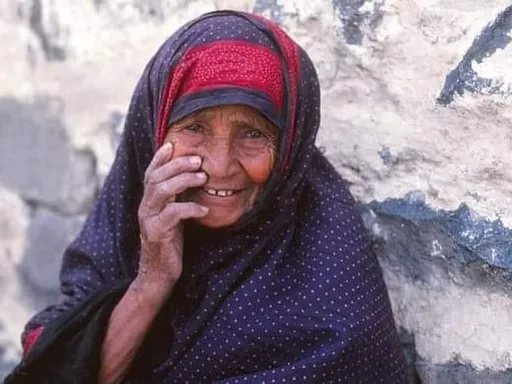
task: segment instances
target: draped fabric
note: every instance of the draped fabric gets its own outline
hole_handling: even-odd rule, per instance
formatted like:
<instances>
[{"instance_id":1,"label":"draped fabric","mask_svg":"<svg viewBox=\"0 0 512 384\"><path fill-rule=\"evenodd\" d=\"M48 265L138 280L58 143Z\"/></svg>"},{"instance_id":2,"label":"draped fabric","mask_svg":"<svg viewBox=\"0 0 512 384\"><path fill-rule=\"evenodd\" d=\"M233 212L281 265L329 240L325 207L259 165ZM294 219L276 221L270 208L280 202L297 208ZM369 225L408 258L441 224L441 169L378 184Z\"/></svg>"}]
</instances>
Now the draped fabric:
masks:
<instances>
[{"instance_id":1,"label":"draped fabric","mask_svg":"<svg viewBox=\"0 0 512 384\"><path fill-rule=\"evenodd\" d=\"M217 105L240 104L251 106L279 127L278 155L270 179L252 209L230 228L210 230L188 221L185 226L184 270L176 288L137 355L126 381L150 383L269 383L273 382L330 383L405 383L405 365L383 277L355 204L343 180L314 145L320 121L320 94L317 74L308 55L275 24L259 16L231 11L221 11L206 14L182 27L164 43L146 67L133 95L116 158L99 197L80 234L65 252L60 277L64 301L35 315L27 326L23 338L28 338L35 329L44 333L79 306L91 310L87 303L108 285L136 277L140 250L137 211L143 193L143 175L156 150L163 142L169 123L200 109Z\"/></svg>"}]
</instances>

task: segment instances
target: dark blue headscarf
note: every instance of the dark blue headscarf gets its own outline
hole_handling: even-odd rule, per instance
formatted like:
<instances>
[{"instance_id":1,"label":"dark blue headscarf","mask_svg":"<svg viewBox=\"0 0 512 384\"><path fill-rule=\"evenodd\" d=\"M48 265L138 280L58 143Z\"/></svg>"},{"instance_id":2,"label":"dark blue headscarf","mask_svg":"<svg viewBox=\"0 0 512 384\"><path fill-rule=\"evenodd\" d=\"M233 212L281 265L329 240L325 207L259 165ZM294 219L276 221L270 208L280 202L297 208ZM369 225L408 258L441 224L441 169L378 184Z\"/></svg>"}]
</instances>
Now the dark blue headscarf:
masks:
<instances>
[{"instance_id":1,"label":"dark blue headscarf","mask_svg":"<svg viewBox=\"0 0 512 384\"><path fill-rule=\"evenodd\" d=\"M162 383L279 383L284 382L405 383L405 365L383 277L354 202L343 180L314 145L320 119L320 95L317 74L307 54L274 24L260 17L237 12L223 11L204 15L184 26L165 42L147 66L134 92L117 155L97 202L80 234L65 253L61 273L61 285L66 300L36 315L27 326L25 337L34 329L49 324L62 313L69 311L107 283L136 276L140 250L137 211L142 196L144 172L162 141L169 123L198 109L220 104L244 104L254 107L280 128L280 141L275 168L256 205L232 227L213 231L188 221L185 227L184 273L133 365L129 378L136 381ZM184 88L201 61L201 53L219 44L239 44L243 51L265 49L273 66L277 62L280 70L279 89L256 89L259 80L229 82L200 79Z\"/></svg>"}]
</instances>

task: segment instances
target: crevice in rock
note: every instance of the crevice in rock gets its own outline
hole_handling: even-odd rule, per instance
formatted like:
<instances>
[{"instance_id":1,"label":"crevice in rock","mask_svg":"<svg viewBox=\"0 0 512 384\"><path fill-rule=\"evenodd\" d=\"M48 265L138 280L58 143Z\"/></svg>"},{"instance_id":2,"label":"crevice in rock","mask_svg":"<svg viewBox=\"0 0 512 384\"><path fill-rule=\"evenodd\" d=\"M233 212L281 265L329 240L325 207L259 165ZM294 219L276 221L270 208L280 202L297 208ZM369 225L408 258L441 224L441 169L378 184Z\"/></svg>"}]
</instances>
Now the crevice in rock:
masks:
<instances>
[{"instance_id":1,"label":"crevice in rock","mask_svg":"<svg viewBox=\"0 0 512 384\"><path fill-rule=\"evenodd\" d=\"M504 49L512 40L508 33L512 30L512 4L496 17L495 21L487 25L482 32L473 42L471 46L455 69L454 69L447 75L444 86L436 102L445 106L449 104L453 101L456 94L463 95L464 91L468 91L474 93L483 93L491 95L512 95L512 85L503 83L503 82L487 78L480 77L472 67L472 61L479 63L493 55L499 49Z\"/></svg>"},{"instance_id":2,"label":"crevice in rock","mask_svg":"<svg viewBox=\"0 0 512 384\"><path fill-rule=\"evenodd\" d=\"M46 59L49 61L62 61L66 59L66 51L60 47L53 44L43 24L43 4L41 0L32 0L32 3L30 7L28 20L30 28L37 37L40 43Z\"/></svg>"},{"instance_id":3,"label":"crevice in rock","mask_svg":"<svg viewBox=\"0 0 512 384\"><path fill-rule=\"evenodd\" d=\"M363 38L363 32L361 28L364 24L373 29L377 28L381 22L383 17L383 13L382 8L385 0L373 0L373 11L362 11L361 9L365 3L369 3L369 0L333 0L333 6L337 13L338 17L342 23L342 34L347 44L356 45L361 45Z\"/></svg>"},{"instance_id":4,"label":"crevice in rock","mask_svg":"<svg viewBox=\"0 0 512 384\"><path fill-rule=\"evenodd\" d=\"M512 294L512 229L506 228L500 220L492 221L474 216L466 204L461 204L459 208L453 211L435 210L428 206L420 199L410 197L399 199L388 199L382 202L373 202L362 208L365 224L369 229L378 228L378 233L373 233L378 253L386 263L395 264L399 263L402 273L415 281L427 281L430 273L428 269L436 266L464 284L479 284Z\"/></svg>"},{"instance_id":5,"label":"crevice in rock","mask_svg":"<svg viewBox=\"0 0 512 384\"><path fill-rule=\"evenodd\" d=\"M89 149L84 149L76 150L76 153L88 158L92 165L93 174L92 177L94 185L94 190L90 201L86 203L78 214L88 214L95 202L99 196L102 187L99 166L99 161L96 155L93 150L88 148Z\"/></svg>"},{"instance_id":6,"label":"crevice in rock","mask_svg":"<svg viewBox=\"0 0 512 384\"><path fill-rule=\"evenodd\" d=\"M422 384L415 366L417 358L416 351L415 338L413 333L406 329L400 326L399 333L400 341L403 349L408 368L409 384Z\"/></svg>"},{"instance_id":7,"label":"crevice in rock","mask_svg":"<svg viewBox=\"0 0 512 384\"><path fill-rule=\"evenodd\" d=\"M482 370L478 370L470 366L459 363L435 364L429 363L425 361L422 361L417 364L418 371L425 383L449 383L472 384L510 384L512 381L512 370L498 371L493 371L488 369Z\"/></svg>"}]
</instances>

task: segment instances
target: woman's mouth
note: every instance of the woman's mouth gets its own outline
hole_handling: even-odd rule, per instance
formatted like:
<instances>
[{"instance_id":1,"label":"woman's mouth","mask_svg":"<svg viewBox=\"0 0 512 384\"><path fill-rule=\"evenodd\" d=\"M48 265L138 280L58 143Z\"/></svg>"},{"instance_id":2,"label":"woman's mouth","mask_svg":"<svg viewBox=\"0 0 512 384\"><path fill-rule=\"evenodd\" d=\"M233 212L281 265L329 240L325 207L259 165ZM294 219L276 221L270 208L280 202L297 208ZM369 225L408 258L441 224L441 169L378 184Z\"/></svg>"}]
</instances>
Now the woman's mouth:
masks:
<instances>
[{"instance_id":1,"label":"woman's mouth","mask_svg":"<svg viewBox=\"0 0 512 384\"><path fill-rule=\"evenodd\" d=\"M241 191L239 190L217 189L209 188L204 188L203 191L207 194L211 196L225 197L229 197Z\"/></svg>"}]
</instances>

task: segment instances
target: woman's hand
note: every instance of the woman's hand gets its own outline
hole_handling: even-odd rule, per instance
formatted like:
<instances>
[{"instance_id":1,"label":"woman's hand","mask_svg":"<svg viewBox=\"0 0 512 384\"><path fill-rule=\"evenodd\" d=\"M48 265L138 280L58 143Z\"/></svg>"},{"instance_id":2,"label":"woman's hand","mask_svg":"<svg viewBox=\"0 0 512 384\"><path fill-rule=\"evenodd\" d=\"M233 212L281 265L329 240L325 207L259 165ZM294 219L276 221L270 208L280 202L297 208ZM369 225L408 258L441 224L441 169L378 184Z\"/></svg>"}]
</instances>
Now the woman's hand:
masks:
<instances>
[{"instance_id":1,"label":"woman's hand","mask_svg":"<svg viewBox=\"0 0 512 384\"><path fill-rule=\"evenodd\" d=\"M208 211L194 202L175 202L175 197L188 188L202 186L206 181L206 175L200 171L201 159L196 156L185 156L171 160L173 149L169 142L157 151L145 174L143 195L138 212L141 237L141 255L138 274L112 313L102 348L101 365L99 376L99 383L117 383L122 380L160 309L167 300L182 271L183 236L182 231L182 219L204 217Z\"/></svg>"},{"instance_id":2,"label":"woman's hand","mask_svg":"<svg viewBox=\"0 0 512 384\"><path fill-rule=\"evenodd\" d=\"M190 218L201 218L208 214L208 209L192 202L176 202L176 196L191 187L199 187L205 184L207 178L205 172L198 172L201 165L201 158L197 156L189 156L179 157L171 160L173 148L171 143L165 143L156 153L145 174L144 185L144 192L138 212L139 223L141 238L141 255L138 274L134 282L137 287L153 295L157 295L162 299L166 299L182 272L182 261L183 243L182 220Z\"/></svg>"}]
</instances>

